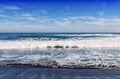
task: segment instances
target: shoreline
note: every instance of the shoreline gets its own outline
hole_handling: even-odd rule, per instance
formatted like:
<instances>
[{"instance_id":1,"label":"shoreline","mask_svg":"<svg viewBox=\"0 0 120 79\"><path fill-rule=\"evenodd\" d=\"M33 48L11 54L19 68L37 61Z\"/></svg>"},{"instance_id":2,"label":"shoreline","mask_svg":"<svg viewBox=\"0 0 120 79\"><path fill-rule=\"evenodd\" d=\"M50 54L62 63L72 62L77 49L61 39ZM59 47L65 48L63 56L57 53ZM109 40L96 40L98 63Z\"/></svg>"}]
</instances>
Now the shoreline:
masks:
<instances>
[{"instance_id":1,"label":"shoreline","mask_svg":"<svg viewBox=\"0 0 120 79\"><path fill-rule=\"evenodd\" d=\"M111 69L115 70L113 69L117 70L120 70L120 67L115 65L109 65L109 66L98 64L100 65L58 65L57 63L47 64L33 64L19 63L8 63L4 64L0 64L0 66L4 66L17 67L29 67L42 68L51 68L64 69L109 69L107 70Z\"/></svg>"}]
</instances>

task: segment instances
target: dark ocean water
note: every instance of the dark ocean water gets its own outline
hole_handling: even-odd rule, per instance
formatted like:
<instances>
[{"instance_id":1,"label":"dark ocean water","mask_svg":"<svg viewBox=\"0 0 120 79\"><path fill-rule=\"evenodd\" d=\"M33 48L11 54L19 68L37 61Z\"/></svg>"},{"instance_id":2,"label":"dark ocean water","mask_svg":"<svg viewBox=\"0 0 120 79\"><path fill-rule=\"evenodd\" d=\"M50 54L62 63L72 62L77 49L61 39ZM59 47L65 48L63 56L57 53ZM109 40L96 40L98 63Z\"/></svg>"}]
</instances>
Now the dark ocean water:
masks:
<instances>
[{"instance_id":1,"label":"dark ocean water","mask_svg":"<svg viewBox=\"0 0 120 79\"><path fill-rule=\"evenodd\" d=\"M0 33L0 39L3 40L10 40L14 39L27 38L60 38L58 39L62 38L60 39L71 38L76 38L74 37L83 38L88 38L103 37L113 37L120 36L120 33Z\"/></svg>"}]
</instances>

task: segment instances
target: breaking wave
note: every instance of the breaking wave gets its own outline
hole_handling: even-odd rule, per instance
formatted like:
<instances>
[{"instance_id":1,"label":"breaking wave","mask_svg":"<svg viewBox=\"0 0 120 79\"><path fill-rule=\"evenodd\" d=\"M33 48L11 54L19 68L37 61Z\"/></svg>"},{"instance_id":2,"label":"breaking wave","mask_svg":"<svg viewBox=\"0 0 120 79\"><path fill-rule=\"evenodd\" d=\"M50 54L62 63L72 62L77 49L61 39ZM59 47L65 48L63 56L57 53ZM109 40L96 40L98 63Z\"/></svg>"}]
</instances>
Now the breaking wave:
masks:
<instances>
[{"instance_id":1,"label":"breaking wave","mask_svg":"<svg viewBox=\"0 0 120 79\"><path fill-rule=\"evenodd\" d=\"M30 39L22 40L0 40L0 49L39 49L54 48L120 48L120 41L119 43L120 38L118 37L116 38L95 38L91 39L93 38L87 39L75 39L71 38L73 39L59 40L54 40L48 41L48 38L41 41L42 40L33 40L35 39L28 40Z\"/></svg>"},{"instance_id":2,"label":"breaking wave","mask_svg":"<svg viewBox=\"0 0 120 79\"><path fill-rule=\"evenodd\" d=\"M120 37L120 34L101 34L97 33L99 34L93 33L94 34L88 33L7 33L3 34L5 33L0 33L0 40L11 40L26 39L36 39L34 40L39 39L37 40L46 39L50 40L53 39L58 39L56 40L60 39L75 38L103 38L116 37Z\"/></svg>"},{"instance_id":3,"label":"breaking wave","mask_svg":"<svg viewBox=\"0 0 120 79\"><path fill-rule=\"evenodd\" d=\"M19 35L13 35L14 40L10 38L12 37L8 35L7 36L8 38L5 37L3 40L4 35L2 36L0 36L0 65L25 65L30 66L49 67L68 68L120 68L120 35L118 34L43 34L39 36L39 33L38 35L30 34L31 35L26 34L22 36L21 34ZM18 37L17 39L15 38Z\"/></svg>"}]
</instances>

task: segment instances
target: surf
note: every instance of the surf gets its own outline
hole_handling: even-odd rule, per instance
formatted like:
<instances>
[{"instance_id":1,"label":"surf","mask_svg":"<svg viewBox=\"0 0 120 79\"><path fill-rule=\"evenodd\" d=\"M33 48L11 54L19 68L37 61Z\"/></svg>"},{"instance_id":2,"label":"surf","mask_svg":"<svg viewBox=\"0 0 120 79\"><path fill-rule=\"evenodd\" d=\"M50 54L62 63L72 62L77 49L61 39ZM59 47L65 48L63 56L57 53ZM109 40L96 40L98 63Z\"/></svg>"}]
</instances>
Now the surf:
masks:
<instances>
[{"instance_id":1,"label":"surf","mask_svg":"<svg viewBox=\"0 0 120 79\"><path fill-rule=\"evenodd\" d=\"M50 41L46 39L47 40L36 40L32 39L31 41L31 39L23 40L0 40L0 49L40 49L55 48L65 48L63 49L68 48L120 48L120 41L119 43L120 38L118 37L116 38L98 38L94 39L96 38L92 39L93 38L89 39L74 39L58 40L50 40Z\"/></svg>"}]
</instances>

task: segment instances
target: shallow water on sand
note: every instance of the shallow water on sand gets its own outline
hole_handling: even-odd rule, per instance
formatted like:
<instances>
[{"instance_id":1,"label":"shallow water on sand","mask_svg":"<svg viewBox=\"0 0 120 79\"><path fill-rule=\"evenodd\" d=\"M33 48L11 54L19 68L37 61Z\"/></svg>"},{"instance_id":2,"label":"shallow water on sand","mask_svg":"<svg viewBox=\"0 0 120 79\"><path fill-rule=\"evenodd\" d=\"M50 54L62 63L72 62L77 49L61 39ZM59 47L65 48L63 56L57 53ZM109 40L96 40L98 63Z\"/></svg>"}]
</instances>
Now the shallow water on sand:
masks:
<instances>
[{"instance_id":1,"label":"shallow water on sand","mask_svg":"<svg viewBox=\"0 0 120 79\"><path fill-rule=\"evenodd\" d=\"M12 67L8 66L10 67L6 66L0 66L0 79L120 79L120 70L113 70L97 69L64 69L48 68L44 68L28 67L17 67L17 66Z\"/></svg>"}]
</instances>

